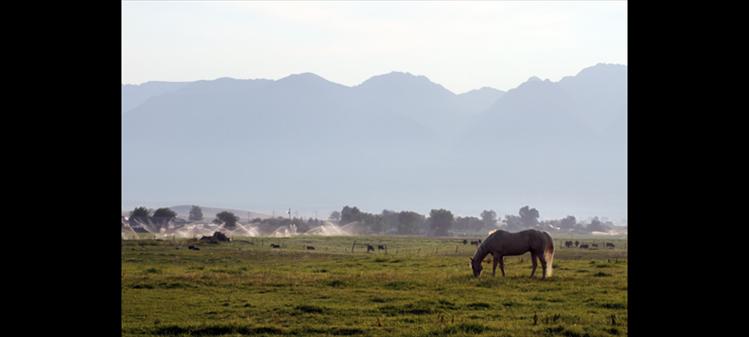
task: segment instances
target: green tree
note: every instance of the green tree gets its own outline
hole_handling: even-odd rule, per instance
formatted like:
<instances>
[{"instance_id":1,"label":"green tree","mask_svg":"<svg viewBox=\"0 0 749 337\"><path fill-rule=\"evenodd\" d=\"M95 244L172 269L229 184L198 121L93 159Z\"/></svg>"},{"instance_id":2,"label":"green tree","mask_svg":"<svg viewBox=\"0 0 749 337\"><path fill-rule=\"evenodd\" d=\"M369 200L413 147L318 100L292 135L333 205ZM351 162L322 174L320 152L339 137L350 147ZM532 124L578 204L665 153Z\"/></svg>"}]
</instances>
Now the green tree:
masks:
<instances>
[{"instance_id":1,"label":"green tree","mask_svg":"<svg viewBox=\"0 0 749 337\"><path fill-rule=\"evenodd\" d=\"M217 219L221 223L223 223L225 227L230 228L231 228L235 227L237 222L239 221L239 217L238 217L232 213L227 211L222 211L224 212L221 212L216 215Z\"/></svg>"},{"instance_id":2,"label":"green tree","mask_svg":"<svg viewBox=\"0 0 749 337\"><path fill-rule=\"evenodd\" d=\"M353 207L345 206L341 212L341 217L340 224L343 225L353 222L362 220L362 213L357 207Z\"/></svg>"},{"instance_id":3,"label":"green tree","mask_svg":"<svg viewBox=\"0 0 749 337\"><path fill-rule=\"evenodd\" d=\"M398 219L399 213L394 211L388 210L383 210L381 214L379 215L382 217L384 224L384 231L388 231L399 228L398 227Z\"/></svg>"},{"instance_id":4,"label":"green tree","mask_svg":"<svg viewBox=\"0 0 749 337\"><path fill-rule=\"evenodd\" d=\"M433 235L440 236L446 236L454 221L454 217L452 213L448 210L442 209L432 209L430 213L429 222Z\"/></svg>"},{"instance_id":5,"label":"green tree","mask_svg":"<svg viewBox=\"0 0 749 337\"><path fill-rule=\"evenodd\" d=\"M598 217L594 217L591 222L588 226L587 228L589 232L597 231L598 232L605 232L610 231L611 227L605 223L602 222Z\"/></svg>"},{"instance_id":6,"label":"green tree","mask_svg":"<svg viewBox=\"0 0 749 337\"><path fill-rule=\"evenodd\" d=\"M362 220L365 225L374 233L382 233L385 228L384 224L384 220L382 216L378 214L362 213Z\"/></svg>"},{"instance_id":7,"label":"green tree","mask_svg":"<svg viewBox=\"0 0 749 337\"><path fill-rule=\"evenodd\" d=\"M155 224L157 224L161 226L166 224L168 223L175 218L177 214L172 210L168 208L159 208L154 212L152 217Z\"/></svg>"},{"instance_id":8,"label":"green tree","mask_svg":"<svg viewBox=\"0 0 749 337\"><path fill-rule=\"evenodd\" d=\"M519 215L522 223L525 228L530 228L535 227L540 223L538 222L539 216L539 211L534 208L530 208L526 205L519 210Z\"/></svg>"},{"instance_id":9,"label":"green tree","mask_svg":"<svg viewBox=\"0 0 749 337\"><path fill-rule=\"evenodd\" d=\"M577 222L575 217L573 216L568 216L560 220L559 224L559 228L567 230L575 228L575 226Z\"/></svg>"},{"instance_id":10,"label":"green tree","mask_svg":"<svg viewBox=\"0 0 749 337\"><path fill-rule=\"evenodd\" d=\"M484 210L481 214L481 218L483 222L485 227L491 227L496 226L497 220L497 213L493 210Z\"/></svg>"},{"instance_id":11,"label":"green tree","mask_svg":"<svg viewBox=\"0 0 749 337\"><path fill-rule=\"evenodd\" d=\"M188 219L191 221L202 221L203 219L203 215L202 210L199 206L193 205L190 210Z\"/></svg>"},{"instance_id":12,"label":"green tree","mask_svg":"<svg viewBox=\"0 0 749 337\"><path fill-rule=\"evenodd\" d=\"M398 213L398 219L397 232L400 234L417 234L420 230L425 221L424 216L415 212L409 211L402 211Z\"/></svg>"},{"instance_id":13,"label":"green tree","mask_svg":"<svg viewBox=\"0 0 749 337\"><path fill-rule=\"evenodd\" d=\"M515 215L506 215L505 218L505 224L508 230L513 231L515 231L520 230L525 228L522 221L520 217Z\"/></svg>"},{"instance_id":14,"label":"green tree","mask_svg":"<svg viewBox=\"0 0 749 337\"><path fill-rule=\"evenodd\" d=\"M132 220L136 220L143 223L150 223L151 215L151 210L150 210L145 207L137 207L132 211L130 213L130 219Z\"/></svg>"},{"instance_id":15,"label":"green tree","mask_svg":"<svg viewBox=\"0 0 749 337\"><path fill-rule=\"evenodd\" d=\"M151 217L151 223L156 231L160 231L162 228L167 227L170 221L176 217L176 213L168 208L159 208L153 212L153 214Z\"/></svg>"},{"instance_id":16,"label":"green tree","mask_svg":"<svg viewBox=\"0 0 749 337\"><path fill-rule=\"evenodd\" d=\"M468 216L470 217L462 217L458 216L455 220L452 227L453 229L458 230L470 232L475 232L480 231L485 226L484 221L476 217Z\"/></svg>"}]
</instances>

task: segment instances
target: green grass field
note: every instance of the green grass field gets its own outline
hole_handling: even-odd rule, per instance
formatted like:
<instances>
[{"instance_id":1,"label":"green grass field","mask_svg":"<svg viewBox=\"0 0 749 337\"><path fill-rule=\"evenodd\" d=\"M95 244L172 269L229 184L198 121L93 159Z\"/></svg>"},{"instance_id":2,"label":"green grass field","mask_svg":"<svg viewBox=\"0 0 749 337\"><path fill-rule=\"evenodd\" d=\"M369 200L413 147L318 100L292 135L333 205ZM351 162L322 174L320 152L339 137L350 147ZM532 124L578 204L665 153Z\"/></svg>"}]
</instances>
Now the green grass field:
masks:
<instances>
[{"instance_id":1,"label":"green grass field","mask_svg":"<svg viewBox=\"0 0 749 337\"><path fill-rule=\"evenodd\" d=\"M199 244L200 251L188 250L189 240L131 240L122 242L122 336L228 336L251 335L338 336L342 335L375 336L627 336L627 256L624 240L595 238L599 242L614 242L617 248L587 250L561 247L561 239L555 237L556 247L553 277L546 280L530 279L530 255L505 258L506 278L491 276L491 256L487 257L484 272L478 280L472 276L468 261L476 246L462 245L462 239L435 239L416 237L295 237L291 238L239 238L228 244ZM354 243L386 244L389 250L369 253L361 246L350 252ZM270 249L270 243L281 244L282 249ZM314 252L303 248L307 245L315 246Z\"/></svg>"}]
</instances>

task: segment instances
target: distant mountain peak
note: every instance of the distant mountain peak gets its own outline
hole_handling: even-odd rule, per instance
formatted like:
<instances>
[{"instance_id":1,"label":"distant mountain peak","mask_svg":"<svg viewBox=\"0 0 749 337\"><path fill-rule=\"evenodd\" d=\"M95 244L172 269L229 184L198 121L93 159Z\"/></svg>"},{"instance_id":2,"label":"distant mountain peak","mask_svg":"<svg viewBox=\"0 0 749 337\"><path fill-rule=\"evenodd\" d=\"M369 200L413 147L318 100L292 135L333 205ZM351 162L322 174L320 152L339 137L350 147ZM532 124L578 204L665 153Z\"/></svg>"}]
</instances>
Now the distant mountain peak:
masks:
<instances>
[{"instance_id":1,"label":"distant mountain peak","mask_svg":"<svg viewBox=\"0 0 749 337\"><path fill-rule=\"evenodd\" d=\"M615 71L626 71L627 66L622 64L604 63L599 63L589 67L584 68L578 72L577 76L584 75L592 73L604 72Z\"/></svg>"},{"instance_id":2,"label":"distant mountain peak","mask_svg":"<svg viewBox=\"0 0 749 337\"><path fill-rule=\"evenodd\" d=\"M480 93L503 93L504 91L494 88L486 86L476 89L470 90L459 95L468 95Z\"/></svg>"},{"instance_id":3,"label":"distant mountain peak","mask_svg":"<svg viewBox=\"0 0 749 337\"><path fill-rule=\"evenodd\" d=\"M297 80L313 80L324 81L329 82L329 81L316 74L309 72L303 72L305 73L292 74L278 80L278 81Z\"/></svg>"},{"instance_id":4,"label":"distant mountain peak","mask_svg":"<svg viewBox=\"0 0 749 337\"><path fill-rule=\"evenodd\" d=\"M136 87L147 86L168 85L183 85L191 82L177 81L145 81L147 82L139 83L129 83L131 84L125 83L121 85L124 87Z\"/></svg>"},{"instance_id":5,"label":"distant mountain peak","mask_svg":"<svg viewBox=\"0 0 749 337\"><path fill-rule=\"evenodd\" d=\"M435 84L425 76L421 75L415 75L409 72L392 71L389 73L378 75L373 76L368 79L360 84L360 86L375 83L381 82L400 81L421 82Z\"/></svg>"},{"instance_id":6,"label":"distant mountain peak","mask_svg":"<svg viewBox=\"0 0 749 337\"><path fill-rule=\"evenodd\" d=\"M423 87L425 88L430 87L453 95L455 94L441 85L433 82L430 79L423 75L416 75L408 72L392 71L389 73L370 77L370 78L358 85L358 87L362 87L383 86L391 88L403 88L408 87L412 88L417 87Z\"/></svg>"},{"instance_id":7,"label":"distant mountain peak","mask_svg":"<svg viewBox=\"0 0 749 337\"><path fill-rule=\"evenodd\" d=\"M541 85L549 85L555 83L547 79L542 80L542 79L536 76L531 76L528 80L524 82L517 87L509 91L513 91L521 88L530 86L533 87Z\"/></svg>"},{"instance_id":8,"label":"distant mountain peak","mask_svg":"<svg viewBox=\"0 0 749 337\"><path fill-rule=\"evenodd\" d=\"M304 72L306 73L293 74L280 79L274 82L277 84L282 84L286 83L296 85L294 86L300 85L304 87L327 87L348 88L348 87L338 83L330 81L316 74L308 72Z\"/></svg>"},{"instance_id":9,"label":"distant mountain peak","mask_svg":"<svg viewBox=\"0 0 749 337\"><path fill-rule=\"evenodd\" d=\"M583 72L586 69L599 67L599 68L603 67L612 68L626 68L627 66L623 64L613 63L604 63L603 62L596 64L596 65L585 68L583 68Z\"/></svg>"}]
</instances>

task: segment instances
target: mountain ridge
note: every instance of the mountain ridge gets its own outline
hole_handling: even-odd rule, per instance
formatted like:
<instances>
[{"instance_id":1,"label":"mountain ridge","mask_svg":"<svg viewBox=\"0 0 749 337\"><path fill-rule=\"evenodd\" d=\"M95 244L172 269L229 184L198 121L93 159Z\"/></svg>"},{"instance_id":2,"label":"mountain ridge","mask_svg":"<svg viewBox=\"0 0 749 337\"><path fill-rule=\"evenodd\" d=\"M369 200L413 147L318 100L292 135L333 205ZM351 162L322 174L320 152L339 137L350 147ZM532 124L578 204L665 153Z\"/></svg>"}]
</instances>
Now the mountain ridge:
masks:
<instances>
[{"instance_id":1,"label":"mountain ridge","mask_svg":"<svg viewBox=\"0 0 749 337\"><path fill-rule=\"evenodd\" d=\"M253 79L228 79L198 82L150 98L123 114L123 198L128 200L153 199L209 204L244 203L259 209L272 209L279 205L357 205L371 209L393 207L419 209L443 205L466 214L481 207L495 208L515 202L556 209L583 209L575 215L608 215L620 218L626 208L626 68L598 64L555 82L533 78L506 92L490 88L476 89L457 95L426 78L403 72L392 72L354 86L338 85L312 73L293 74L281 80Z\"/></svg>"}]
</instances>

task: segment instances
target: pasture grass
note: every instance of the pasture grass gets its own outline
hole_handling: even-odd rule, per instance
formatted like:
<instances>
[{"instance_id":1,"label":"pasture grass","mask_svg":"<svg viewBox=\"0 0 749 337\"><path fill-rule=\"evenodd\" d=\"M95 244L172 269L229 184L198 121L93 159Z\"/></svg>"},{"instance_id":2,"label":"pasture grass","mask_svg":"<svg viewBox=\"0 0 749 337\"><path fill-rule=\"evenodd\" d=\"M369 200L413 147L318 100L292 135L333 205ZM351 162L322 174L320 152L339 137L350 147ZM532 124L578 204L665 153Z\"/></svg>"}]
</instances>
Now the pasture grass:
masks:
<instances>
[{"instance_id":1,"label":"pasture grass","mask_svg":"<svg viewBox=\"0 0 749 337\"><path fill-rule=\"evenodd\" d=\"M201 251L187 250L191 240L135 240L122 242L122 336L521 336L627 336L627 253L623 248L587 250L556 247L554 276L548 280L530 279L530 255L505 258L506 277L491 277L491 257L487 257L481 278L473 278L467 262L476 247L462 244L462 240L412 237L296 237L276 239L248 238L226 244L199 244ZM354 239L358 243L387 244L389 250L367 253L363 246L351 251ZM280 244L282 249L270 249L270 243ZM305 245L314 245L316 250L305 250Z\"/></svg>"}]
</instances>

